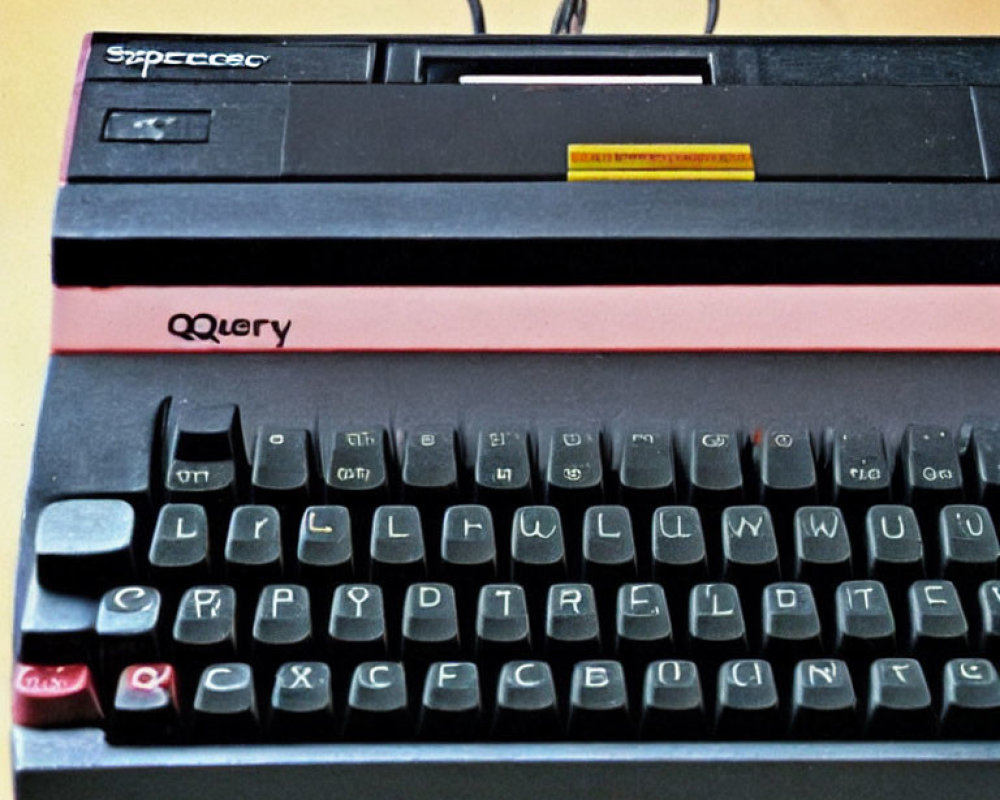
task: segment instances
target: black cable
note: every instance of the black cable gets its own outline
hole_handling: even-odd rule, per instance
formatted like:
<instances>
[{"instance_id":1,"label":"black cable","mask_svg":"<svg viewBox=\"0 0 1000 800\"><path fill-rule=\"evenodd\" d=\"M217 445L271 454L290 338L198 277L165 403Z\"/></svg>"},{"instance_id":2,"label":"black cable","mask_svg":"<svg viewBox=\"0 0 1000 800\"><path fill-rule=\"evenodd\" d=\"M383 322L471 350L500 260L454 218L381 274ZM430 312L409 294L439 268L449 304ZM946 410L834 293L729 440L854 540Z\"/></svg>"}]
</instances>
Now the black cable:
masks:
<instances>
[{"instance_id":1,"label":"black cable","mask_svg":"<svg viewBox=\"0 0 1000 800\"><path fill-rule=\"evenodd\" d=\"M551 33L556 35L563 34L578 34L582 32L585 24L587 5L586 0L562 0L557 10L552 24Z\"/></svg>"},{"instance_id":2,"label":"black cable","mask_svg":"<svg viewBox=\"0 0 1000 800\"><path fill-rule=\"evenodd\" d=\"M708 11L704 34L712 34L716 26L718 18L720 0L708 0Z\"/></svg>"},{"instance_id":3,"label":"black cable","mask_svg":"<svg viewBox=\"0 0 1000 800\"><path fill-rule=\"evenodd\" d=\"M480 0L468 0L468 4L471 11L473 34L486 34L486 29L485 20L483 8Z\"/></svg>"}]
</instances>

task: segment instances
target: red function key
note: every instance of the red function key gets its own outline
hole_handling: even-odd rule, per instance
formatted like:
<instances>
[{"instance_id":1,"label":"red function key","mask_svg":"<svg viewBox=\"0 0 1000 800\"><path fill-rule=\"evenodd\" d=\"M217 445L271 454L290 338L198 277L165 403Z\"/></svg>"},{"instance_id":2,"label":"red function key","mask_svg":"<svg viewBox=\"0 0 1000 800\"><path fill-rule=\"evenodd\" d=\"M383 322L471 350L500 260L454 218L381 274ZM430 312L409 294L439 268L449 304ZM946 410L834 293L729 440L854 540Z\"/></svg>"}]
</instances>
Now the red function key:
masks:
<instances>
[{"instance_id":1,"label":"red function key","mask_svg":"<svg viewBox=\"0 0 1000 800\"><path fill-rule=\"evenodd\" d=\"M167 741L177 733L180 719L177 695L176 673L172 665L165 663L149 663L127 666L121 674L116 689L113 707L110 712L109 739L115 743Z\"/></svg>"},{"instance_id":2,"label":"red function key","mask_svg":"<svg viewBox=\"0 0 1000 800\"><path fill-rule=\"evenodd\" d=\"M56 666L16 664L14 672L13 703L13 720L16 724L33 727L81 726L102 721L102 714L90 670L86 665L78 664Z\"/></svg>"}]
</instances>

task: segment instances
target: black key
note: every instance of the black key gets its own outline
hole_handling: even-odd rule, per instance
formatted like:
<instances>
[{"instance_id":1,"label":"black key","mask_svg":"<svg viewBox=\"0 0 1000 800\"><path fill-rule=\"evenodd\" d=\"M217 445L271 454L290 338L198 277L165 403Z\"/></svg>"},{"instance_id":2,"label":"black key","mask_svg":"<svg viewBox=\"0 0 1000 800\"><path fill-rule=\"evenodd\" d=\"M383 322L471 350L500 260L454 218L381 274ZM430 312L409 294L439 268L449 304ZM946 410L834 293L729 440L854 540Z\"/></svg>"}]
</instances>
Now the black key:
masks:
<instances>
[{"instance_id":1,"label":"black key","mask_svg":"<svg viewBox=\"0 0 1000 800\"><path fill-rule=\"evenodd\" d=\"M258 583L280 577L282 569L281 521L277 510L273 506L238 506L231 515L225 547L226 578L234 581L251 580Z\"/></svg>"},{"instance_id":2,"label":"black key","mask_svg":"<svg viewBox=\"0 0 1000 800\"><path fill-rule=\"evenodd\" d=\"M262 427L258 429L254 451L251 478L251 492L254 503L279 506L285 509L292 507L299 508L308 503L310 494L310 439L307 430L275 427Z\"/></svg>"},{"instance_id":3,"label":"black key","mask_svg":"<svg viewBox=\"0 0 1000 800\"><path fill-rule=\"evenodd\" d=\"M174 648L179 660L191 660L199 664L235 657L236 651L236 594L230 586L196 586L187 590L180 600L173 628Z\"/></svg>"},{"instance_id":4,"label":"black key","mask_svg":"<svg viewBox=\"0 0 1000 800\"><path fill-rule=\"evenodd\" d=\"M426 559L420 514L415 506L404 505L400 506L382 506L376 509L372 521L370 552L372 580L403 583L422 579L426 574Z\"/></svg>"},{"instance_id":5,"label":"black key","mask_svg":"<svg viewBox=\"0 0 1000 800\"><path fill-rule=\"evenodd\" d=\"M600 628L594 591L590 584L578 583L555 584L549 589L546 609L545 640L546 653L549 660L563 664L569 664L585 658L594 657L600 654Z\"/></svg>"},{"instance_id":6,"label":"black key","mask_svg":"<svg viewBox=\"0 0 1000 800\"><path fill-rule=\"evenodd\" d=\"M149 555L151 574L161 584L176 586L185 586L205 580L210 572L208 517L203 506L191 504L166 504L160 510L154 529Z\"/></svg>"},{"instance_id":7,"label":"black key","mask_svg":"<svg viewBox=\"0 0 1000 800\"><path fill-rule=\"evenodd\" d=\"M571 677L568 719L568 730L570 737L586 740L612 740L630 737L633 733L630 721L628 700L624 672L621 664L616 661L594 660L580 662L574 666Z\"/></svg>"},{"instance_id":8,"label":"black key","mask_svg":"<svg viewBox=\"0 0 1000 800\"><path fill-rule=\"evenodd\" d=\"M594 584L617 584L637 577L636 553L629 510L622 506L593 506L586 510L583 522L583 578Z\"/></svg>"},{"instance_id":9,"label":"black key","mask_svg":"<svg viewBox=\"0 0 1000 800\"><path fill-rule=\"evenodd\" d=\"M839 429L829 432L831 446L832 500L853 522L860 521L870 506L888 503L892 476L882 433L876 429L858 430Z\"/></svg>"},{"instance_id":10,"label":"black key","mask_svg":"<svg viewBox=\"0 0 1000 800\"><path fill-rule=\"evenodd\" d=\"M766 657L779 666L787 666L800 659L819 655L821 651L821 636L820 621L811 587L804 583L776 583L765 587L762 598L762 650Z\"/></svg>"},{"instance_id":11,"label":"black key","mask_svg":"<svg viewBox=\"0 0 1000 800\"><path fill-rule=\"evenodd\" d=\"M331 655L340 662L357 663L366 660L376 660L385 656L387 649L387 638L385 612L381 587L373 584L345 584L337 587L333 597L328 628L328 642Z\"/></svg>"},{"instance_id":12,"label":"black key","mask_svg":"<svg viewBox=\"0 0 1000 800\"><path fill-rule=\"evenodd\" d=\"M868 713L866 736L874 738L903 739L931 738L934 734L935 722L930 693L921 664L912 658L886 658L874 661L870 667Z\"/></svg>"},{"instance_id":13,"label":"black key","mask_svg":"<svg viewBox=\"0 0 1000 800\"><path fill-rule=\"evenodd\" d=\"M476 622L476 637L475 650L477 660L484 660L495 665L511 660L525 657L531 653L531 643L529 617L524 589L516 584L489 584L482 587L478 599Z\"/></svg>"},{"instance_id":14,"label":"black key","mask_svg":"<svg viewBox=\"0 0 1000 800\"><path fill-rule=\"evenodd\" d=\"M350 739L387 741L411 737L413 732L413 721L409 712L404 666L399 662L368 661L357 666L352 676L345 713L344 735Z\"/></svg>"},{"instance_id":15,"label":"black key","mask_svg":"<svg viewBox=\"0 0 1000 800\"><path fill-rule=\"evenodd\" d=\"M638 505L657 506L673 502L676 496L676 483L673 447L670 432L647 428L626 430L621 440L621 454L618 472L621 503L628 505Z\"/></svg>"},{"instance_id":16,"label":"black key","mask_svg":"<svg viewBox=\"0 0 1000 800\"><path fill-rule=\"evenodd\" d=\"M339 501L353 509L359 506L370 509L389 500L389 476L387 468L387 435L385 429L379 426L336 432L326 477L326 491L328 501ZM356 523L363 521L356 519Z\"/></svg>"},{"instance_id":17,"label":"black key","mask_svg":"<svg viewBox=\"0 0 1000 800\"><path fill-rule=\"evenodd\" d=\"M167 500L176 503L196 503L205 506L214 521L239 499L239 481L245 469L246 457L239 411L235 405L195 406L188 404L175 404L176 411L167 453L164 481Z\"/></svg>"},{"instance_id":18,"label":"black key","mask_svg":"<svg viewBox=\"0 0 1000 800\"><path fill-rule=\"evenodd\" d=\"M983 583L978 589L978 606L980 614L981 625L978 643L983 654L994 660L1000 657L1000 580L994 580Z\"/></svg>"},{"instance_id":19,"label":"black key","mask_svg":"<svg viewBox=\"0 0 1000 800\"><path fill-rule=\"evenodd\" d=\"M331 684L331 673L328 665L322 662L308 661L284 663L277 671L272 691L268 728L271 737L280 741L309 741L330 739L336 733Z\"/></svg>"},{"instance_id":20,"label":"black key","mask_svg":"<svg viewBox=\"0 0 1000 800\"><path fill-rule=\"evenodd\" d=\"M443 506L455 500L459 491L455 432L449 429L429 428L412 431L406 435L402 461L402 489L404 502L437 506Z\"/></svg>"},{"instance_id":21,"label":"black key","mask_svg":"<svg viewBox=\"0 0 1000 800\"><path fill-rule=\"evenodd\" d=\"M697 666L694 662L677 660L662 660L650 663L644 675L640 731L642 737L646 739L695 739L707 734L707 722L704 699Z\"/></svg>"},{"instance_id":22,"label":"black key","mask_svg":"<svg viewBox=\"0 0 1000 800\"><path fill-rule=\"evenodd\" d=\"M422 666L434 661L457 657L459 653L459 635L458 618L454 590L450 585L441 583L420 583L410 585L406 592L403 610L402 637L402 653L407 662L414 662Z\"/></svg>"},{"instance_id":23,"label":"black key","mask_svg":"<svg viewBox=\"0 0 1000 800\"><path fill-rule=\"evenodd\" d=\"M904 434L900 450L900 456L904 501L922 510L931 509L935 511L944 504L962 502L962 475L955 441L950 431L941 427L910 425Z\"/></svg>"},{"instance_id":24,"label":"black key","mask_svg":"<svg viewBox=\"0 0 1000 800\"><path fill-rule=\"evenodd\" d=\"M35 549L38 583L45 588L79 594L99 595L105 590L120 583L134 573L132 549L136 515L128 502L113 499L57 501L46 506L39 515L35 533Z\"/></svg>"},{"instance_id":25,"label":"black key","mask_svg":"<svg viewBox=\"0 0 1000 800\"><path fill-rule=\"evenodd\" d=\"M843 583L837 588L835 596L836 616L835 651L843 657L867 664L873 658L893 653L895 648L896 626L888 595L883 584L877 581L852 581Z\"/></svg>"},{"instance_id":26,"label":"black key","mask_svg":"<svg viewBox=\"0 0 1000 800\"><path fill-rule=\"evenodd\" d=\"M239 411L235 405L229 404L213 406L195 406L180 403L177 407L172 453L175 458L187 461L221 461L245 458Z\"/></svg>"},{"instance_id":27,"label":"black key","mask_svg":"<svg viewBox=\"0 0 1000 800\"><path fill-rule=\"evenodd\" d=\"M716 735L721 738L746 739L772 739L776 733L779 719L779 700L773 673L769 662L758 659L729 660L719 668L716 709Z\"/></svg>"},{"instance_id":28,"label":"black key","mask_svg":"<svg viewBox=\"0 0 1000 800\"><path fill-rule=\"evenodd\" d=\"M858 704L850 672L846 663L840 660L805 660L798 663L794 670L791 706L791 732L794 737L816 739L840 739L854 737L858 731Z\"/></svg>"},{"instance_id":29,"label":"black key","mask_svg":"<svg viewBox=\"0 0 1000 800\"><path fill-rule=\"evenodd\" d=\"M320 582L327 586L349 579L353 573L354 555L351 519L348 509L343 506L326 505L307 507L302 515L298 535L297 554L298 572L303 579Z\"/></svg>"},{"instance_id":30,"label":"black key","mask_svg":"<svg viewBox=\"0 0 1000 800\"><path fill-rule=\"evenodd\" d=\"M674 647L672 626L666 598L663 587L658 584L633 583L620 586L617 597L615 626L616 634L616 654L620 659L634 663L651 661L655 656L670 654Z\"/></svg>"},{"instance_id":31,"label":"black key","mask_svg":"<svg viewBox=\"0 0 1000 800\"><path fill-rule=\"evenodd\" d=\"M566 556L561 518L558 510L551 506L528 506L517 509L513 519L511 545L511 572L513 580L520 583L545 584L560 580L566 573Z\"/></svg>"},{"instance_id":32,"label":"black key","mask_svg":"<svg viewBox=\"0 0 1000 800\"><path fill-rule=\"evenodd\" d=\"M794 517L794 579L813 585L819 591L828 590L851 577L851 544L843 514L838 508L826 506L811 506L798 509Z\"/></svg>"},{"instance_id":33,"label":"black key","mask_svg":"<svg viewBox=\"0 0 1000 800\"><path fill-rule=\"evenodd\" d=\"M676 588L678 594L684 598L692 585L708 578L708 564L705 540L701 519L698 510L690 506L664 506L655 510L652 520L652 561L654 578L664 582L668 590Z\"/></svg>"},{"instance_id":34,"label":"black key","mask_svg":"<svg viewBox=\"0 0 1000 800\"><path fill-rule=\"evenodd\" d=\"M551 669L545 661L513 661L503 665L498 682L493 727L493 735L497 738L518 741L549 739L562 733L559 717L556 691Z\"/></svg>"},{"instance_id":35,"label":"black key","mask_svg":"<svg viewBox=\"0 0 1000 800\"><path fill-rule=\"evenodd\" d=\"M868 510L865 522L869 575L887 584L890 590L896 590L925 576L924 549L919 525L913 509L907 506L891 505L879 505Z\"/></svg>"},{"instance_id":36,"label":"black key","mask_svg":"<svg viewBox=\"0 0 1000 800\"><path fill-rule=\"evenodd\" d=\"M161 608L161 594L154 588L143 586L126 586L109 590L102 598L98 608L96 627L102 671L104 675L116 675L128 664L157 661L161 658L159 639Z\"/></svg>"},{"instance_id":37,"label":"black key","mask_svg":"<svg viewBox=\"0 0 1000 800\"><path fill-rule=\"evenodd\" d=\"M600 435L596 429L566 427L558 429L551 434L545 477L546 491L546 502L572 512L582 512L584 508L601 503L603 498L603 472Z\"/></svg>"},{"instance_id":38,"label":"black key","mask_svg":"<svg viewBox=\"0 0 1000 800\"><path fill-rule=\"evenodd\" d=\"M172 665L165 663L131 664L121 672L116 687L112 709L108 723L108 738L111 743L124 745L145 744L174 740L179 733L181 721L177 696L176 674Z\"/></svg>"},{"instance_id":39,"label":"black key","mask_svg":"<svg viewBox=\"0 0 1000 800\"><path fill-rule=\"evenodd\" d=\"M523 431L500 429L481 430L478 435L474 471L475 500L493 507L511 510L519 505L530 503L532 496L532 479L527 436Z\"/></svg>"},{"instance_id":40,"label":"black key","mask_svg":"<svg viewBox=\"0 0 1000 800\"><path fill-rule=\"evenodd\" d=\"M687 452L688 502L694 506L720 509L726 506L738 504L743 500L744 487L741 460L742 441L733 430L698 429L691 432Z\"/></svg>"},{"instance_id":41,"label":"black key","mask_svg":"<svg viewBox=\"0 0 1000 800\"><path fill-rule=\"evenodd\" d=\"M303 586L292 584L273 584L264 587L260 594L254 618L252 635L255 659L264 661L269 666L304 656L308 650L312 635L310 598L308 590Z\"/></svg>"},{"instance_id":42,"label":"black key","mask_svg":"<svg viewBox=\"0 0 1000 800\"><path fill-rule=\"evenodd\" d=\"M939 518L941 576L975 590L975 585L997 577L997 564L1000 553L996 532L989 511L982 506L966 505L950 505L942 508Z\"/></svg>"},{"instance_id":43,"label":"black key","mask_svg":"<svg viewBox=\"0 0 1000 800\"><path fill-rule=\"evenodd\" d=\"M427 672L423 691L419 722L419 733L422 738L457 741L465 741L477 733L482 706L477 665L469 662L439 662L432 665Z\"/></svg>"},{"instance_id":44,"label":"black key","mask_svg":"<svg viewBox=\"0 0 1000 800\"><path fill-rule=\"evenodd\" d=\"M799 506L816 503L818 488L815 463L810 433L806 429L781 427L764 431L755 449L759 460L760 482L760 502L768 506L780 517L787 517Z\"/></svg>"},{"instance_id":45,"label":"black key","mask_svg":"<svg viewBox=\"0 0 1000 800\"><path fill-rule=\"evenodd\" d=\"M28 583L21 620L18 648L18 661L32 664L68 664L89 662L93 659L95 644L95 629L98 601L89 598L57 593L40 587L33 572Z\"/></svg>"},{"instance_id":46,"label":"black key","mask_svg":"<svg viewBox=\"0 0 1000 800\"><path fill-rule=\"evenodd\" d=\"M762 506L737 506L724 509L722 517L722 575L728 581L734 582L751 591L758 591L766 584L779 579L778 551L773 524L769 510Z\"/></svg>"},{"instance_id":47,"label":"black key","mask_svg":"<svg viewBox=\"0 0 1000 800\"><path fill-rule=\"evenodd\" d=\"M974 484L969 487L970 494L983 504L997 510L1000 505L1000 425L971 425L967 453L971 462L969 473Z\"/></svg>"},{"instance_id":48,"label":"black key","mask_svg":"<svg viewBox=\"0 0 1000 800\"><path fill-rule=\"evenodd\" d=\"M963 658L950 661L944 667L941 709L941 732L943 736L964 739L995 739L1000 729L1000 678L993 664L988 660L976 658Z\"/></svg>"},{"instance_id":49,"label":"black key","mask_svg":"<svg viewBox=\"0 0 1000 800\"><path fill-rule=\"evenodd\" d=\"M726 583L699 584L691 589L689 607L689 636L692 649L699 657L704 658L710 663L734 655L747 653L747 637L746 626L738 593L734 585Z\"/></svg>"},{"instance_id":50,"label":"black key","mask_svg":"<svg viewBox=\"0 0 1000 800\"><path fill-rule=\"evenodd\" d=\"M969 628L958 594L952 582L927 580L913 583L908 593L910 620L910 647L917 658L939 665L947 658L966 653Z\"/></svg>"},{"instance_id":51,"label":"black key","mask_svg":"<svg viewBox=\"0 0 1000 800\"><path fill-rule=\"evenodd\" d=\"M221 518L227 510L237 503L239 497L238 476L234 460L216 461L184 461L175 459L170 461L166 469L165 482L165 497L169 502L199 504L205 507L213 521Z\"/></svg>"},{"instance_id":52,"label":"black key","mask_svg":"<svg viewBox=\"0 0 1000 800\"><path fill-rule=\"evenodd\" d=\"M199 680L193 706L193 717L195 732L199 740L209 742L241 742L254 740L259 735L259 720L252 667L244 663L221 663L211 665L203 671Z\"/></svg>"},{"instance_id":53,"label":"black key","mask_svg":"<svg viewBox=\"0 0 1000 800\"><path fill-rule=\"evenodd\" d=\"M492 515L489 509L480 505L462 505L449 507L444 515L441 543L441 570L454 583L478 584L495 579L497 568L497 549Z\"/></svg>"}]
</instances>

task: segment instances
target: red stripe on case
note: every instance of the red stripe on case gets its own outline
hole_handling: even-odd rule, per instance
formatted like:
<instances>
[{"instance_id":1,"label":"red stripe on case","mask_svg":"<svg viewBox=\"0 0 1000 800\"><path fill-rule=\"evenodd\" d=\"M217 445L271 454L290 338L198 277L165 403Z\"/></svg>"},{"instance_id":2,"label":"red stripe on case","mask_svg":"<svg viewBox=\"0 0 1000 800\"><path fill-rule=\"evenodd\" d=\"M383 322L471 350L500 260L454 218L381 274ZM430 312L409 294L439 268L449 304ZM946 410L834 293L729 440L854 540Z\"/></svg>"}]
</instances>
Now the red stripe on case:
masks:
<instances>
[{"instance_id":1,"label":"red stripe on case","mask_svg":"<svg viewBox=\"0 0 1000 800\"><path fill-rule=\"evenodd\" d=\"M54 352L406 351L1000 351L1000 286L770 286L385 287L173 287L61 288L55 289L52 344Z\"/></svg>"}]
</instances>

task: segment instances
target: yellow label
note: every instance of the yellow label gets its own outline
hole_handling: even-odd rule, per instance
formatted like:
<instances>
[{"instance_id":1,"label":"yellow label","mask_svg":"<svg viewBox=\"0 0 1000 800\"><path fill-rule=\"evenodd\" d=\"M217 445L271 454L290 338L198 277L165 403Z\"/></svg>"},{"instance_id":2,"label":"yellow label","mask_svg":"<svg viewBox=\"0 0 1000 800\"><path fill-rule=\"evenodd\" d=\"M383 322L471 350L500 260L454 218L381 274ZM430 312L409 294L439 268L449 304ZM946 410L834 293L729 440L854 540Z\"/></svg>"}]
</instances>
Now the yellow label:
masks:
<instances>
[{"instance_id":1,"label":"yellow label","mask_svg":"<svg viewBox=\"0 0 1000 800\"><path fill-rule=\"evenodd\" d=\"M752 181L756 178L753 170L572 170L567 173L567 181L610 181L633 180L695 180Z\"/></svg>"},{"instance_id":2,"label":"yellow label","mask_svg":"<svg viewBox=\"0 0 1000 800\"><path fill-rule=\"evenodd\" d=\"M755 180L752 149L749 144L569 144L567 151L568 180L575 180ZM607 172L607 177L594 174Z\"/></svg>"}]
</instances>

